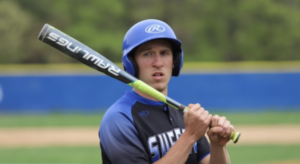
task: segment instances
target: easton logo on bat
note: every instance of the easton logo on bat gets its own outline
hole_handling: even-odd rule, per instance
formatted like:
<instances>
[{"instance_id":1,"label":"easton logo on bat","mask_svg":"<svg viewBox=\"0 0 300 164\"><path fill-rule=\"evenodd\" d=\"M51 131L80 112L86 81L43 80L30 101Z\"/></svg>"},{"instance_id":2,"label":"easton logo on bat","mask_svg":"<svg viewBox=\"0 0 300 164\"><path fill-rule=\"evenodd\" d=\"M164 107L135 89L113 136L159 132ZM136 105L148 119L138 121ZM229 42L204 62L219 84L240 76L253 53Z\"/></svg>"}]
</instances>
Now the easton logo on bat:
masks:
<instances>
[{"instance_id":1,"label":"easton logo on bat","mask_svg":"<svg viewBox=\"0 0 300 164\"><path fill-rule=\"evenodd\" d=\"M65 47L72 52L76 53L83 52L84 54L82 57L86 60L88 61L89 60L93 62L94 64L103 69L107 69L110 73L118 77L121 70L116 68L112 65L109 63L105 63L103 59L102 59L98 56L91 54L86 50L83 49L78 46L72 46L73 43L66 39L62 37L55 33L51 32L50 32L47 38L50 40L63 47Z\"/></svg>"}]
</instances>

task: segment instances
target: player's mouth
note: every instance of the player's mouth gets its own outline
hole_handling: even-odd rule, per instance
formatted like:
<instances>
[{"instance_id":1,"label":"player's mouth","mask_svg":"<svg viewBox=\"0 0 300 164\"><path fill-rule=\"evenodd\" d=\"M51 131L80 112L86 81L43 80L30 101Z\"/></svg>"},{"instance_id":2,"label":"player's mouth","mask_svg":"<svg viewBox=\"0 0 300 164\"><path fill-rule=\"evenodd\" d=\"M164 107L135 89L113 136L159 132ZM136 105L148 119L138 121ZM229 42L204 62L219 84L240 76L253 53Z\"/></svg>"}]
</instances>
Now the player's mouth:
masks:
<instances>
[{"instance_id":1,"label":"player's mouth","mask_svg":"<svg viewBox=\"0 0 300 164\"><path fill-rule=\"evenodd\" d=\"M163 78L164 74L161 72L154 72L156 73L152 74L152 77L157 80L159 80Z\"/></svg>"}]
</instances>

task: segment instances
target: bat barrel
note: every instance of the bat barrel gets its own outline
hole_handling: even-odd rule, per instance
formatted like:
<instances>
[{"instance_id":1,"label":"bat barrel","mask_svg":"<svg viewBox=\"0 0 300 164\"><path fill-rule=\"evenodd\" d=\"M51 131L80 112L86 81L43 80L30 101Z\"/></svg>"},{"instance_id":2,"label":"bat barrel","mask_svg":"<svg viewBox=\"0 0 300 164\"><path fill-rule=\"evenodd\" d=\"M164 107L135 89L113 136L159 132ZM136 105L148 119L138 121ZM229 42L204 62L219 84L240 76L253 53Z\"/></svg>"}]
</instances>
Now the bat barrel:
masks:
<instances>
[{"instance_id":1,"label":"bat barrel","mask_svg":"<svg viewBox=\"0 0 300 164\"><path fill-rule=\"evenodd\" d=\"M47 44L53 47L67 55L84 64L103 73L121 81L127 84L137 79L136 78L127 73L102 55L98 53L84 44L80 42L59 30L53 27L48 24L45 24L38 35L38 39Z\"/></svg>"}]
</instances>

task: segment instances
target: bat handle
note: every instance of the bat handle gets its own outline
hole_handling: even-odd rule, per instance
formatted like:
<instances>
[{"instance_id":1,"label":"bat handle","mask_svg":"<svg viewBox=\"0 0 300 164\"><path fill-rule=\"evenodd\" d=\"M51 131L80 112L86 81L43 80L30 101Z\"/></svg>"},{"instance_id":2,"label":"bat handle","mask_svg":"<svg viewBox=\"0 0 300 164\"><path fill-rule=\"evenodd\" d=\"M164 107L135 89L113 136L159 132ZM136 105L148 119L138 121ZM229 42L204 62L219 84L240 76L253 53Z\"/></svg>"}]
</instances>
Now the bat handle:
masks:
<instances>
[{"instance_id":1,"label":"bat handle","mask_svg":"<svg viewBox=\"0 0 300 164\"><path fill-rule=\"evenodd\" d=\"M230 135L230 139L234 142L232 143L237 143L241 135L241 132L238 132L232 131ZM189 108L187 107L185 107L183 111L184 113L188 112Z\"/></svg>"}]
</instances>

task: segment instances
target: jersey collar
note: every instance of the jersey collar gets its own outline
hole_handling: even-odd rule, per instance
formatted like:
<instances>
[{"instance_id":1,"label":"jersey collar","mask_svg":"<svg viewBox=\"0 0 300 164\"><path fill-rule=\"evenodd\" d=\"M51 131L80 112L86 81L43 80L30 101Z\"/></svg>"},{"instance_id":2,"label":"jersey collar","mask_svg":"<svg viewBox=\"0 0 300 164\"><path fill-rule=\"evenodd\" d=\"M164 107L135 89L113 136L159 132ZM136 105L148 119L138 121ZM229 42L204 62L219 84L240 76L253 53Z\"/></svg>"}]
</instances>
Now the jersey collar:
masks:
<instances>
[{"instance_id":1,"label":"jersey collar","mask_svg":"<svg viewBox=\"0 0 300 164\"><path fill-rule=\"evenodd\" d=\"M158 101L154 101L141 96L134 91L133 90L129 91L126 93L138 101L144 104L146 104L154 106L160 106L165 104L164 102Z\"/></svg>"}]
</instances>

